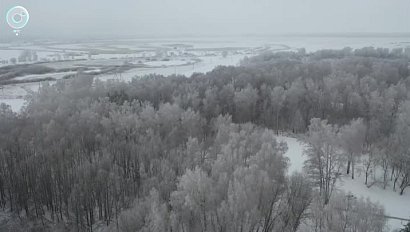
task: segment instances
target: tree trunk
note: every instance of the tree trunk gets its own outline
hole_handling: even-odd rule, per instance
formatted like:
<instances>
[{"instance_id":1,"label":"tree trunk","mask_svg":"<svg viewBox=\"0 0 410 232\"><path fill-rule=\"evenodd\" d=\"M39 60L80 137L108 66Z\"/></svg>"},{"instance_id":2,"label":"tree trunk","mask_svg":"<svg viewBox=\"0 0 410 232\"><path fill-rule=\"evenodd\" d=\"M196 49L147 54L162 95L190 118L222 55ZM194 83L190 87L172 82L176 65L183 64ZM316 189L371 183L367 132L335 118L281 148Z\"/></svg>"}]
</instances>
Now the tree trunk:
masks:
<instances>
[{"instance_id":1,"label":"tree trunk","mask_svg":"<svg viewBox=\"0 0 410 232\"><path fill-rule=\"evenodd\" d=\"M279 135L279 110L276 115L276 134Z\"/></svg>"},{"instance_id":2,"label":"tree trunk","mask_svg":"<svg viewBox=\"0 0 410 232\"><path fill-rule=\"evenodd\" d=\"M395 165L394 167L393 165L390 179L392 182L394 173L395 169Z\"/></svg>"},{"instance_id":3,"label":"tree trunk","mask_svg":"<svg viewBox=\"0 0 410 232\"><path fill-rule=\"evenodd\" d=\"M369 159L366 165L365 178L365 184L367 187L368 183L368 179L370 172L370 167L371 165L370 156Z\"/></svg>"},{"instance_id":4,"label":"tree trunk","mask_svg":"<svg viewBox=\"0 0 410 232\"><path fill-rule=\"evenodd\" d=\"M354 170L355 172L354 167L354 161L352 158L351 164L352 168L351 166L352 175L352 179L354 179Z\"/></svg>"},{"instance_id":5,"label":"tree trunk","mask_svg":"<svg viewBox=\"0 0 410 232\"><path fill-rule=\"evenodd\" d=\"M396 191L396 184L398 180L399 177L395 177L393 187L393 191Z\"/></svg>"},{"instance_id":6,"label":"tree trunk","mask_svg":"<svg viewBox=\"0 0 410 232\"><path fill-rule=\"evenodd\" d=\"M383 178L383 189L386 189L388 181L387 178L388 180L388 172L387 168L384 169Z\"/></svg>"},{"instance_id":7,"label":"tree trunk","mask_svg":"<svg viewBox=\"0 0 410 232\"><path fill-rule=\"evenodd\" d=\"M402 181L400 185L400 190L401 188L400 195L403 195L405 189L409 186L408 181L408 176L406 176L408 175L404 176Z\"/></svg>"}]
</instances>

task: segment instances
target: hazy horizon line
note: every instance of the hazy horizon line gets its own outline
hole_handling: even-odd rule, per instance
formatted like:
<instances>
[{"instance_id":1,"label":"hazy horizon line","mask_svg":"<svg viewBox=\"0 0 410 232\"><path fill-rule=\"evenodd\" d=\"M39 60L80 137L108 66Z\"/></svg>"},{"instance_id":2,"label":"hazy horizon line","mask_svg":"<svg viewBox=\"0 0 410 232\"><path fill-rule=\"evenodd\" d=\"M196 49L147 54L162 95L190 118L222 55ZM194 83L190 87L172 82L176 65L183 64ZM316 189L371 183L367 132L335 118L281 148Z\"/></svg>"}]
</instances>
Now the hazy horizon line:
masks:
<instances>
[{"instance_id":1,"label":"hazy horizon line","mask_svg":"<svg viewBox=\"0 0 410 232\"><path fill-rule=\"evenodd\" d=\"M335 37L358 38L370 38L374 37L385 38L389 38L410 37L410 32L318 32L306 33L302 32L280 33L236 33L230 34L208 33L199 34L199 33L164 34L150 34L150 33L135 35L131 34L127 35L118 35L106 34L67 36L48 36L32 35L24 36L24 32L20 37L16 38L11 35L0 38L0 42L6 42L18 40L56 40L105 40L116 39L120 40L133 39L167 39L190 38L218 38L241 37L258 37L262 38L277 37L326 37L330 38Z\"/></svg>"}]
</instances>

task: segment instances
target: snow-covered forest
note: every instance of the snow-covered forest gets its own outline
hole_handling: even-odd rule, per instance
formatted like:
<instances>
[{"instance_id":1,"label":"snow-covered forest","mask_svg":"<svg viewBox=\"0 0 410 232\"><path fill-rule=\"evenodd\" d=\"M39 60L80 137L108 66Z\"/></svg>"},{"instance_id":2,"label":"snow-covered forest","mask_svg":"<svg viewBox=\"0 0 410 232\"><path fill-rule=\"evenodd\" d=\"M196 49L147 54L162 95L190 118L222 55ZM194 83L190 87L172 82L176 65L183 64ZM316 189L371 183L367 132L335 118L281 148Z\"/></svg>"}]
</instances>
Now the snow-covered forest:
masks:
<instances>
[{"instance_id":1,"label":"snow-covered forest","mask_svg":"<svg viewBox=\"0 0 410 232\"><path fill-rule=\"evenodd\" d=\"M357 166L365 167L363 185L371 189L376 186L393 191L399 196L410 190L410 49L378 49L367 47L360 49L325 50L309 53L302 49L297 52L268 52L242 61L240 66L221 66L206 74L196 73L190 77L150 75L130 82L95 80L91 74L84 73L73 79L59 80L53 85L43 85L38 92L28 97L28 105L17 114L4 104L0 108L0 216L9 218L0 223L0 231L53 231L234 232L238 231L261 232L292 231L311 232L376 232L389 231L386 214L382 205L338 189L337 182L344 174L357 179ZM288 172L291 160L284 155L290 147L277 138L280 133L295 136L306 143L304 169L300 172ZM382 171L382 178L375 177L375 171Z\"/></svg>"}]
</instances>

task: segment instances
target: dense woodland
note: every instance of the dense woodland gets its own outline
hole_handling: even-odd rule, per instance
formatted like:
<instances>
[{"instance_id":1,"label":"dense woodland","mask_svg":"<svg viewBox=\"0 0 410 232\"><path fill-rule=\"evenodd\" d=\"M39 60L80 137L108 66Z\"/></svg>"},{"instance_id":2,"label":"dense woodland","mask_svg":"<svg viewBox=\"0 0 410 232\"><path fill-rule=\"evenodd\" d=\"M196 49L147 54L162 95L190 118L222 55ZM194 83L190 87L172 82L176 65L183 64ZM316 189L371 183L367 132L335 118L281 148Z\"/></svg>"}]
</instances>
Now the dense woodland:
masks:
<instances>
[{"instance_id":1,"label":"dense woodland","mask_svg":"<svg viewBox=\"0 0 410 232\"><path fill-rule=\"evenodd\" d=\"M376 168L384 168L384 188L393 188L400 195L410 186L410 72L409 68L410 50L365 48L354 50L347 48L342 50L325 50L307 54L303 49L298 52L268 53L243 60L240 67L219 67L206 74L194 74L189 78L182 76L149 76L126 83L118 81L101 82L80 72L75 79L63 80L52 86L44 85L37 94L30 97L28 106L19 114L13 113L9 107L2 105L0 111L0 210L11 213L21 223L8 226L12 231L25 231L29 227L36 231L153 231L211 232L328 231L371 232L384 231L385 222L383 208L373 203L335 190L335 183L342 173L349 173L354 178L355 164L360 161L366 164L366 185L371 186L375 181L370 173ZM304 173L287 174L288 160L284 156L288 145L275 141L276 134L282 132L297 134L310 145L305 154L308 158ZM394 186L387 186L388 180L394 180Z\"/></svg>"}]
</instances>

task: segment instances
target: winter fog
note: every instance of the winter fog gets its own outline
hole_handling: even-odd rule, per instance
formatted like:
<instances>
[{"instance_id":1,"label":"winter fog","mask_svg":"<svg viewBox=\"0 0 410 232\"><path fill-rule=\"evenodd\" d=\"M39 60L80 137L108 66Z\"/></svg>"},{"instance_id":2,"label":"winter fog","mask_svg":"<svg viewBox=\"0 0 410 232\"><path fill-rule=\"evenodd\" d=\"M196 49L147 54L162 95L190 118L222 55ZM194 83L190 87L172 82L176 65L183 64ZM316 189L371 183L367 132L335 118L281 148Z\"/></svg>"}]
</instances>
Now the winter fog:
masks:
<instances>
[{"instance_id":1,"label":"winter fog","mask_svg":"<svg viewBox=\"0 0 410 232\"><path fill-rule=\"evenodd\" d=\"M89 0L85 2L81 0L62 1L48 0L27 0L23 1L7 0L0 0L2 11L15 4L24 4L31 14L31 21L26 30L27 36L46 38L72 38L91 37L96 38L101 36L113 38L124 36L210 36L221 36L255 34L264 35L286 34L343 33L410 33L410 28L408 14L410 10L410 3L406 0L394 0L390 1L380 0L347 0L339 1L317 0L185 0L123 0L119 1L97 0ZM6 26L3 20L1 26L2 37L6 31Z\"/></svg>"}]
</instances>

